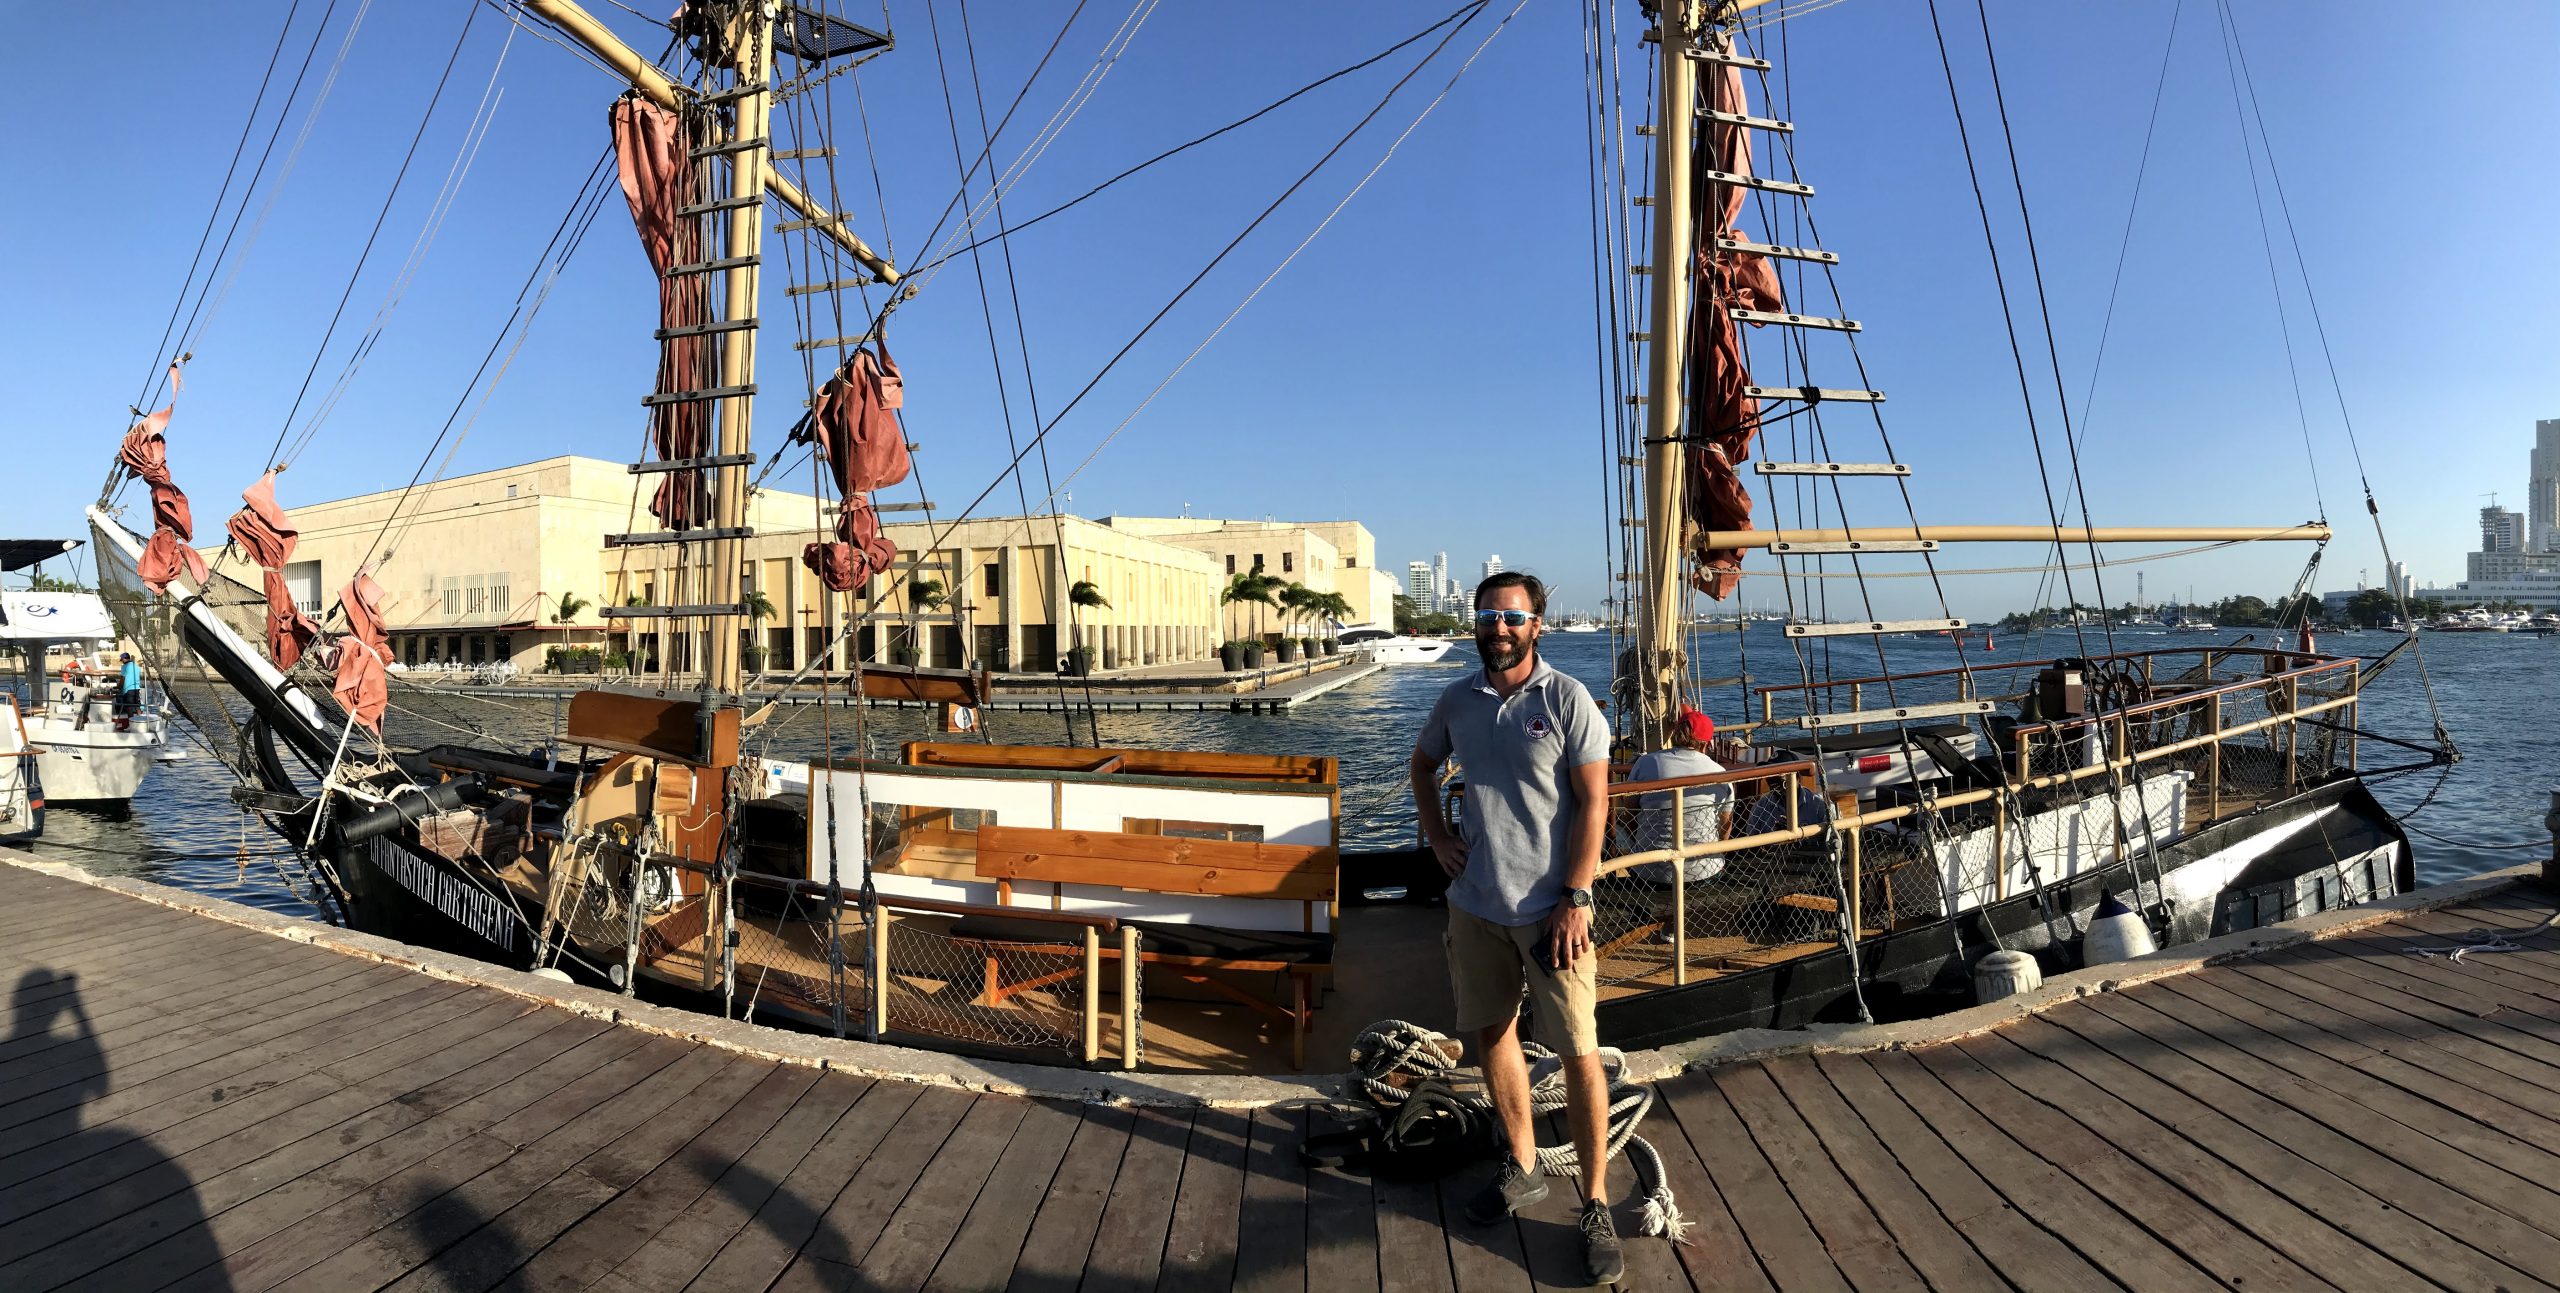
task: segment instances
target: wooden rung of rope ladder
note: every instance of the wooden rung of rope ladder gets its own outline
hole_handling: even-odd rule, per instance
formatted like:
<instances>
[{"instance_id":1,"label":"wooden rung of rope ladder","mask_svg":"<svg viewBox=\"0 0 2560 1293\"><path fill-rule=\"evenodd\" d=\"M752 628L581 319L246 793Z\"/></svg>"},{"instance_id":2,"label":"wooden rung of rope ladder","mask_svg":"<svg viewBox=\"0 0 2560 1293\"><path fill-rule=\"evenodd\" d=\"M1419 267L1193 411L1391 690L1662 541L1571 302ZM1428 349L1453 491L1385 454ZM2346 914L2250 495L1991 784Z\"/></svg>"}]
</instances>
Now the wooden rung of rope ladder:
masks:
<instances>
[{"instance_id":1,"label":"wooden rung of rope ladder","mask_svg":"<svg viewBox=\"0 0 2560 1293\"><path fill-rule=\"evenodd\" d=\"M1632 200L1632 204L1637 207L1644 207L1648 208L1654 205L1654 199L1649 195L1637 195Z\"/></svg>"},{"instance_id":2,"label":"wooden rung of rope ladder","mask_svg":"<svg viewBox=\"0 0 2560 1293\"><path fill-rule=\"evenodd\" d=\"M1967 716L1992 712L1997 706L1986 699L1917 704L1894 708L1795 716L1791 721L1800 728L1816 730L1944 717Z\"/></svg>"},{"instance_id":3,"label":"wooden rung of rope ladder","mask_svg":"<svg viewBox=\"0 0 2560 1293\"><path fill-rule=\"evenodd\" d=\"M629 466L629 473L637 475L712 468L753 465L758 459L754 453L747 453L635 463Z\"/></svg>"},{"instance_id":4,"label":"wooden rung of rope ladder","mask_svg":"<svg viewBox=\"0 0 2560 1293\"><path fill-rule=\"evenodd\" d=\"M1713 122L1772 132L1790 133L1794 130L1791 122L1739 113L1734 113L1710 110L1700 114L1706 119Z\"/></svg>"},{"instance_id":5,"label":"wooden rung of rope ladder","mask_svg":"<svg viewBox=\"0 0 2560 1293\"><path fill-rule=\"evenodd\" d=\"M777 150L771 155L778 160L796 160L826 158L836 156L836 149L831 146L818 148Z\"/></svg>"},{"instance_id":6,"label":"wooden rung of rope ladder","mask_svg":"<svg viewBox=\"0 0 2560 1293\"><path fill-rule=\"evenodd\" d=\"M1630 341L1639 343L1651 341L1653 334L1649 331L1630 331L1627 336Z\"/></svg>"},{"instance_id":7,"label":"wooden rung of rope ladder","mask_svg":"<svg viewBox=\"0 0 2560 1293\"><path fill-rule=\"evenodd\" d=\"M1650 275L1653 271L1652 265L1639 263L1629 265L1629 272L1638 275Z\"/></svg>"},{"instance_id":8,"label":"wooden rung of rope ladder","mask_svg":"<svg viewBox=\"0 0 2560 1293\"><path fill-rule=\"evenodd\" d=\"M1802 197L1814 196L1815 191L1812 187L1801 183L1715 170L1702 170L1701 174L1709 182Z\"/></svg>"},{"instance_id":9,"label":"wooden rung of rope ladder","mask_svg":"<svg viewBox=\"0 0 2560 1293\"><path fill-rule=\"evenodd\" d=\"M1882 391L1838 388L1745 386L1743 394L1751 398L1819 403L1827 401L1846 402L1879 403L1886 401Z\"/></svg>"},{"instance_id":10,"label":"wooden rung of rope ladder","mask_svg":"<svg viewBox=\"0 0 2560 1293\"><path fill-rule=\"evenodd\" d=\"M1840 264L1840 258L1837 254L1818 249L1756 242L1743 239L1719 237L1713 241L1720 251L1747 253L1776 258L1801 260L1830 265Z\"/></svg>"},{"instance_id":11,"label":"wooden rung of rope ladder","mask_svg":"<svg viewBox=\"0 0 2560 1293\"><path fill-rule=\"evenodd\" d=\"M760 266L761 256L741 256L680 265L670 267L662 277L674 277Z\"/></svg>"},{"instance_id":12,"label":"wooden rung of rope ladder","mask_svg":"<svg viewBox=\"0 0 2560 1293\"><path fill-rule=\"evenodd\" d=\"M795 343L794 350L805 351L828 348L849 348L866 344L877 339L879 332L875 329L862 334L827 338Z\"/></svg>"},{"instance_id":13,"label":"wooden rung of rope ladder","mask_svg":"<svg viewBox=\"0 0 2560 1293\"><path fill-rule=\"evenodd\" d=\"M602 537L606 548L673 544L749 538L756 532L750 527L705 527L689 530L608 534Z\"/></svg>"},{"instance_id":14,"label":"wooden rung of rope ladder","mask_svg":"<svg viewBox=\"0 0 2560 1293\"><path fill-rule=\"evenodd\" d=\"M1863 330L1861 325L1853 320L1815 316L1809 316L1734 308L1729 308L1727 314L1738 322L1829 330L1855 333Z\"/></svg>"},{"instance_id":15,"label":"wooden rung of rope ladder","mask_svg":"<svg viewBox=\"0 0 2560 1293\"><path fill-rule=\"evenodd\" d=\"M743 319L716 321L708 323L656 330L653 335L655 339L663 341L688 337L750 330L758 326L758 319Z\"/></svg>"},{"instance_id":16,"label":"wooden rung of rope ladder","mask_svg":"<svg viewBox=\"0 0 2560 1293\"><path fill-rule=\"evenodd\" d=\"M1694 47L1682 50L1683 57L1693 61L1705 62L1763 71L1771 70L1772 64L1767 60L1731 53L1718 49Z\"/></svg>"},{"instance_id":17,"label":"wooden rung of rope ladder","mask_svg":"<svg viewBox=\"0 0 2560 1293\"><path fill-rule=\"evenodd\" d=\"M759 84L738 86L731 89L698 96L698 101L707 104L721 104L739 101L756 94L769 92L769 86Z\"/></svg>"},{"instance_id":18,"label":"wooden rung of rope ladder","mask_svg":"<svg viewBox=\"0 0 2560 1293\"><path fill-rule=\"evenodd\" d=\"M1938 550L1938 542L1933 540L1868 540L1795 542L1782 540L1770 542L1769 551L1776 555L1847 555L1895 552L1933 552Z\"/></svg>"},{"instance_id":19,"label":"wooden rung of rope ladder","mask_svg":"<svg viewBox=\"0 0 2560 1293\"><path fill-rule=\"evenodd\" d=\"M1891 621L1824 622L1790 622L1784 626L1785 635L1791 637L1835 636L1950 631L1964 628L1967 622L1959 618Z\"/></svg>"},{"instance_id":20,"label":"wooden rung of rope ladder","mask_svg":"<svg viewBox=\"0 0 2560 1293\"><path fill-rule=\"evenodd\" d=\"M748 384L687 391L655 394L645 397L641 402L645 408L661 405L712 401L741 396L753 396L758 389L754 384Z\"/></svg>"},{"instance_id":21,"label":"wooden rung of rope ladder","mask_svg":"<svg viewBox=\"0 0 2560 1293\"><path fill-rule=\"evenodd\" d=\"M1836 898L1811 894L1787 894L1771 899L1772 905L1791 909L1830 913L1838 912L1840 905Z\"/></svg>"},{"instance_id":22,"label":"wooden rung of rope ladder","mask_svg":"<svg viewBox=\"0 0 2560 1293\"><path fill-rule=\"evenodd\" d=\"M769 145L770 139L758 138L737 140L688 150L688 157L699 159L764 149Z\"/></svg>"},{"instance_id":23,"label":"wooden rung of rope ladder","mask_svg":"<svg viewBox=\"0 0 2560 1293\"><path fill-rule=\"evenodd\" d=\"M1755 470L1761 475L1882 475L1907 476L1911 474L1908 465L1895 463L1787 462L1759 461L1755 463Z\"/></svg>"},{"instance_id":24,"label":"wooden rung of rope ladder","mask_svg":"<svg viewBox=\"0 0 2560 1293\"><path fill-rule=\"evenodd\" d=\"M821 283L788 286L785 295L794 297L838 291L878 284L880 280L874 276L858 275L852 277L836 279Z\"/></svg>"},{"instance_id":25,"label":"wooden rung of rope ladder","mask_svg":"<svg viewBox=\"0 0 2560 1293\"><path fill-rule=\"evenodd\" d=\"M760 205L763 199L760 194L719 199L707 202L679 208L676 214L680 216L688 216L749 208Z\"/></svg>"},{"instance_id":26,"label":"wooden rung of rope ladder","mask_svg":"<svg viewBox=\"0 0 2560 1293\"><path fill-rule=\"evenodd\" d=\"M844 226L844 217L838 214L819 213L812 218L782 222L776 225L776 232L785 233L818 228L836 228Z\"/></svg>"},{"instance_id":27,"label":"wooden rung of rope ladder","mask_svg":"<svg viewBox=\"0 0 2560 1293\"><path fill-rule=\"evenodd\" d=\"M918 501L916 502L906 502L874 504L872 510L879 513L921 512L930 512L934 506L930 501Z\"/></svg>"},{"instance_id":28,"label":"wooden rung of rope ladder","mask_svg":"<svg viewBox=\"0 0 2560 1293\"><path fill-rule=\"evenodd\" d=\"M743 616L749 613L748 605L741 604L697 604L660 607L634 606L601 608L599 614L606 618L687 618L732 615Z\"/></svg>"}]
</instances>

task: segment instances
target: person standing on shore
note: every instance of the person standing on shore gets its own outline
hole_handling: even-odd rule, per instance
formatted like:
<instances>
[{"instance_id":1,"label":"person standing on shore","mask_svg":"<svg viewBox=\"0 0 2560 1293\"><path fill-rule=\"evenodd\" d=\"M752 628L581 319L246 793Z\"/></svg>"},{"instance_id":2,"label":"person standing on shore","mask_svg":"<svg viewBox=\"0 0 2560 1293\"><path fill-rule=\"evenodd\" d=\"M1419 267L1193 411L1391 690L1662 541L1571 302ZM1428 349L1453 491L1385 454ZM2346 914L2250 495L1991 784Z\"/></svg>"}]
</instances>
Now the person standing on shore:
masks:
<instances>
[{"instance_id":1,"label":"person standing on shore","mask_svg":"<svg viewBox=\"0 0 2560 1293\"><path fill-rule=\"evenodd\" d=\"M1484 1077L1507 1150L1492 1182L1465 1209L1470 1222L1489 1226L1545 1198L1549 1187L1537 1176L1529 1074L1520 1042L1519 1019L1525 989L1539 1040L1563 1058L1570 1126L1581 1164L1585 1199L1580 1218L1590 1283L1612 1282L1623 1272L1623 1256L1606 1201L1606 1089L1596 1036L1596 960L1591 941L1591 907L1606 818L1608 728L1584 685L1550 668L1537 654L1546 590L1534 576L1508 570L1485 579L1475 590L1475 640L1485 667L1448 686L1426 720L1409 763L1424 839L1449 877L1446 947L1460 1032L1474 1034ZM1454 754L1466 777L1462 834L1452 834L1438 810L1438 771Z\"/></svg>"}]
</instances>

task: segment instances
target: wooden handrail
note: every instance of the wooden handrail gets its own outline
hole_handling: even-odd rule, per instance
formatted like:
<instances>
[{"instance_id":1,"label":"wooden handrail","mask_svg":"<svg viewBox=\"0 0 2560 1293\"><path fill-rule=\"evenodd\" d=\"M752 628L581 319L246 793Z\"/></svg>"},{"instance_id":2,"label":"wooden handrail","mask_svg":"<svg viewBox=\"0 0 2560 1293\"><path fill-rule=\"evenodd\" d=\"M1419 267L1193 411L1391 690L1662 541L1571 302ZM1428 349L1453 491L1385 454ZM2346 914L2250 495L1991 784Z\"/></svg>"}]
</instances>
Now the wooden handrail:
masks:
<instances>
[{"instance_id":1,"label":"wooden handrail","mask_svg":"<svg viewBox=\"0 0 2560 1293\"><path fill-rule=\"evenodd\" d=\"M2080 658L2096 663L2175 654L2214 654L2230 656L2303 656L2302 652L2284 649L2238 646L2166 647L2087 657L2060 657L1994 662L1897 674L1825 679L1810 683L1801 682L1772 684L1751 688L1753 695L1798 691L1827 690L1840 687L1888 682L1909 682L1933 677L2044 668L2063 658ZM2363 657L2336 657L2314 656L2321 668L2360 663Z\"/></svg>"},{"instance_id":2,"label":"wooden handrail","mask_svg":"<svg viewBox=\"0 0 2560 1293\"><path fill-rule=\"evenodd\" d=\"M1612 782L1607 789L1611 799L1627 795L1659 792L1677 788L1731 783L1759 779L1775 779L1790 774L1811 775L1816 768L1813 762L1806 760L1770 765L1755 765L1729 769L1716 773L1641 782Z\"/></svg>"}]
</instances>

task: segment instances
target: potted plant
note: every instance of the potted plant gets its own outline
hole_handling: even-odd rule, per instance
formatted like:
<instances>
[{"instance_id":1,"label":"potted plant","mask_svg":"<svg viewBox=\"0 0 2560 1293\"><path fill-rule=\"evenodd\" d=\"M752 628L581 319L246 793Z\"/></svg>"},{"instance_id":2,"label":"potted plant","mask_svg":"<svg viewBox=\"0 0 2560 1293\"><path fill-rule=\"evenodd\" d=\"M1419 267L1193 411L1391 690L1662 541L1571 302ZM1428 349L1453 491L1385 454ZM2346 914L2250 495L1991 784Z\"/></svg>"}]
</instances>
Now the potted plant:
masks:
<instances>
[{"instance_id":1,"label":"potted plant","mask_svg":"<svg viewBox=\"0 0 2560 1293\"><path fill-rule=\"evenodd\" d=\"M1347 599L1339 592L1320 593L1313 609L1314 613L1323 617L1337 630L1353 614L1353 609ZM1323 653L1330 656L1339 653L1339 641L1329 632L1322 640Z\"/></svg>"},{"instance_id":2,"label":"potted plant","mask_svg":"<svg viewBox=\"0 0 2560 1293\"><path fill-rule=\"evenodd\" d=\"M1227 672L1240 671L1244 666L1246 644L1240 640L1228 640L1220 645L1219 656L1223 670Z\"/></svg>"},{"instance_id":3,"label":"potted plant","mask_svg":"<svg viewBox=\"0 0 2560 1293\"><path fill-rule=\"evenodd\" d=\"M1279 640L1277 657L1280 664L1296 663L1301 658L1301 645L1297 638L1284 636Z\"/></svg>"},{"instance_id":4,"label":"potted plant","mask_svg":"<svg viewBox=\"0 0 2560 1293\"><path fill-rule=\"evenodd\" d=\"M1068 655L1068 665L1067 672L1072 676L1082 677L1091 675L1095 664L1095 652L1092 647L1080 644L1071 649Z\"/></svg>"},{"instance_id":5,"label":"potted plant","mask_svg":"<svg viewBox=\"0 0 2560 1293\"><path fill-rule=\"evenodd\" d=\"M1255 670L1263 666L1265 645L1260 639L1249 639L1244 644L1244 663L1246 668Z\"/></svg>"}]
</instances>

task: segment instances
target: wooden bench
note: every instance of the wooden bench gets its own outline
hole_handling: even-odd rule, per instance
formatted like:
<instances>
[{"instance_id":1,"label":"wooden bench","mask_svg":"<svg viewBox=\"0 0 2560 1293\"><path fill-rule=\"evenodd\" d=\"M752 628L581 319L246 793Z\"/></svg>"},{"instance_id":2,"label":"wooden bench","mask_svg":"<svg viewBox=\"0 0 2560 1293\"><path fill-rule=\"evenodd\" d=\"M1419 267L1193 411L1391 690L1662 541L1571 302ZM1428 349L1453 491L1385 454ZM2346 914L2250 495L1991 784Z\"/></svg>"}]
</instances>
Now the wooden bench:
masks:
<instances>
[{"instance_id":1,"label":"wooden bench","mask_svg":"<svg viewBox=\"0 0 2560 1293\"><path fill-rule=\"evenodd\" d=\"M1292 1063L1303 1069L1306 1037L1312 1021L1315 977L1331 969L1333 937L1316 929L1317 910L1330 911L1338 892L1338 851L1331 846L1297 846L1178 837L985 825L977 830L976 872L998 884L999 905L1009 905L1016 883L1095 885L1139 892L1256 899L1297 905L1297 930L1251 929L1122 918L1121 923L1140 930L1140 964L1244 1003L1290 1025ZM1003 919L973 918L953 927L952 937L992 943L1043 943L1057 941L1056 929L1016 928ZM1274 1003L1214 976L1235 971L1287 974L1292 986L1289 1004ZM1028 984L989 991L1019 991Z\"/></svg>"}]
</instances>

